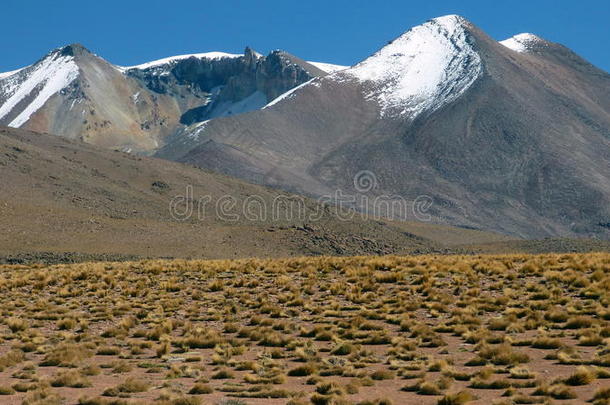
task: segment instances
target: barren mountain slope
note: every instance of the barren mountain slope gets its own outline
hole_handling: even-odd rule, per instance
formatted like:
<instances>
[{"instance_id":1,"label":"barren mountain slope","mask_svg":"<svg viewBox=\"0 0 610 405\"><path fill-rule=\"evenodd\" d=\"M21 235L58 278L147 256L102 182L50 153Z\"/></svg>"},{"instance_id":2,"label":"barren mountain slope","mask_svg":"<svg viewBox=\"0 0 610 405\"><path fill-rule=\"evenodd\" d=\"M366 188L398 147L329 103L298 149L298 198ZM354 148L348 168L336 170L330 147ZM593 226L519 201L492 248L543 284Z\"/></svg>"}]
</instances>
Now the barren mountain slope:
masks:
<instances>
[{"instance_id":1,"label":"barren mountain slope","mask_svg":"<svg viewBox=\"0 0 610 405\"><path fill-rule=\"evenodd\" d=\"M340 220L329 207L322 209L313 201L304 199L303 215L295 209L293 219L284 217L289 205L278 205L278 215L270 213L274 199L290 195L176 163L107 150L64 138L4 127L0 132L0 223L3 230L0 240L0 255L52 252L73 252L83 255L105 254L110 255L197 257L285 256L311 254L377 254L399 252L443 251L445 227L426 229L424 224L413 227L401 227L363 220ZM187 196L187 186L192 186L193 215L189 218L182 214L187 207L178 200L177 218L170 215L169 204L177 196ZM257 199L267 205L267 217L258 219L244 214L243 208L248 197ZM498 235L478 233L466 230L451 230L462 233L462 241L476 243L491 240L501 241L507 239ZM235 199L235 209L228 207L218 215L214 204L229 196ZM206 196L211 198L200 216L197 211L197 201ZM422 227L427 237L418 237ZM256 215L256 204L250 214Z\"/></svg>"}]
</instances>

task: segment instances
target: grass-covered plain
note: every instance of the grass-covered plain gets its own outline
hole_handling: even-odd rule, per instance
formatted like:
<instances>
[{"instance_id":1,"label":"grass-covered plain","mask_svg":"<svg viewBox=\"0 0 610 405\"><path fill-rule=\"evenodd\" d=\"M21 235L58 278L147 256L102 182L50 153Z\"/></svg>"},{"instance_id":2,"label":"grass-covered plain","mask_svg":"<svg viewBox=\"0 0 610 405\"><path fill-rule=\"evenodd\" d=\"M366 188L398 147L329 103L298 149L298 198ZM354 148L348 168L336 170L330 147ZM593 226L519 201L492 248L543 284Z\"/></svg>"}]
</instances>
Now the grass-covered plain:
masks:
<instances>
[{"instance_id":1,"label":"grass-covered plain","mask_svg":"<svg viewBox=\"0 0 610 405\"><path fill-rule=\"evenodd\" d=\"M280 404L453 404L610 403L610 254L547 255L368 257L339 258L326 257L277 260L201 261L153 261L0 268L0 403L13 404Z\"/></svg>"}]
</instances>

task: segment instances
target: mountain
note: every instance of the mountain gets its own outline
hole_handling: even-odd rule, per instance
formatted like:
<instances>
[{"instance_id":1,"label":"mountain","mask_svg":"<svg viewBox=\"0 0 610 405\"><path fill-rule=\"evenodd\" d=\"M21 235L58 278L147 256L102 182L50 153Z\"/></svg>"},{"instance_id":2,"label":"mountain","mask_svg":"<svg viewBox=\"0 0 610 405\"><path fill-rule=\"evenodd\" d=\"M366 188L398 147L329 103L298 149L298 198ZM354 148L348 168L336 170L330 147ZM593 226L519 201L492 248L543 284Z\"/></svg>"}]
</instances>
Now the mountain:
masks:
<instances>
[{"instance_id":1,"label":"mountain","mask_svg":"<svg viewBox=\"0 0 610 405\"><path fill-rule=\"evenodd\" d=\"M585 236L609 238L610 230L610 76L565 47L530 34L521 34L500 43L460 16L451 15L434 19L411 29L356 66L312 79L288 92L260 110L191 125L169 140L156 156L197 165L254 182L314 196L343 194L358 195L353 179L363 172L374 176L368 197L393 196L414 204L423 197L429 202L434 222L499 232L520 237ZM354 203L361 210L373 209Z\"/></svg>"},{"instance_id":2,"label":"mountain","mask_svg":"<svg viewBox=\"0 0 610 405\"><path fill-rule=\"evenodd\" d=\"M278 49L263 57L247 47L244 56L217 52L177 56L130 67L124 67L113 65L80 45L74 44L54 50L33 65L19 70L0 74L0 124L81 139L95 145L148 154L163 145L167 136L174 134L186 124L259 109L281 94L311 79L340 68L336 65L309 63Z\"/></svg>"},{"instance_id":3,"label":"mountain","mask_svg":"<svg viewBox=\"0 0 610 405\"><path fill-rule=\"evenodd\" d=\"M44 260L51 261L134 258L139 257L173 257L222 258L262 256L295 256L319 254L346 255L467 251L455 246L466 243L505 242L510 239L500 235L443 226L404 223L396 224L354 217L350 219L315 201L270 189L177 163L105 149L74 140L18 129L0 127L0 225L3 230L0 240L0 261ZM192 211L188 216L185 201L190 201ZM171 214L170 205L176 203L176 210ZM259 216L261 203L266 208Z\"/></svg>"}]
</instances>

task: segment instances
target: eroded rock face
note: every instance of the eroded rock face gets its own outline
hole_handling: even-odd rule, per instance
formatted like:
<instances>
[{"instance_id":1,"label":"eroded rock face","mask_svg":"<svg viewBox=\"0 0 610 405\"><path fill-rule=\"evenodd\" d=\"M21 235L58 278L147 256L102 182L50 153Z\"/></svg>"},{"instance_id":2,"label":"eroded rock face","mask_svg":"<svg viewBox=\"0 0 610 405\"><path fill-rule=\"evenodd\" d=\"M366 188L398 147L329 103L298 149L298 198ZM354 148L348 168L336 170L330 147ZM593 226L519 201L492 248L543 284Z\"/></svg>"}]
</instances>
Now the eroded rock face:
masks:
<instances>
[{"instance_id":1,"label":"eroded rock face","mask_svg":"<svg viewBox=\"0 0 610 405\"><path fill-rule=\"evenodd\" d=\"M325 72L310 64L283 51L273 51L267 57L259 54L247 47L243 56L230 55L211 58L194 56L144 68L126 69L127 76L135 78L151 91L170 96L177 100L183 112L180 118L181 123L187 125L221 116L228 116L259 109L275 98L289 90L315 77L324 76Z\"/></svg>"}]
</instances>

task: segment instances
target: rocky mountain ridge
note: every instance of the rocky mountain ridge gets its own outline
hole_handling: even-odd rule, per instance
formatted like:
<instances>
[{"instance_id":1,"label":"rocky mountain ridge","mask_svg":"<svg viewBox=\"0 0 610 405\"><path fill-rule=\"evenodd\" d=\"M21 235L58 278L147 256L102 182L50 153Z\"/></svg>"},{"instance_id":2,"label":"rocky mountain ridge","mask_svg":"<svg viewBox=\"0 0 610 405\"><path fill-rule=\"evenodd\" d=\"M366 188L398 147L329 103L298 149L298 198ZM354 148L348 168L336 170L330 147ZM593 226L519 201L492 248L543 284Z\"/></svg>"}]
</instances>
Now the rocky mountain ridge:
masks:
<instances>
[{"instance_id":1,"label":"rocky mountain ridge","mask_svg":"<svg viewBox=\"0 0 610 405\"><path fill-rule=\"evenodd\" d=\"M167 136L175 133L185 125L221 116L228 116L261 108L281 94L313 78L328 74L322 68L332 71L333 65L323 64L316 66L278 49L265 57L248 48L240 55L216 52L172 57L131 67L115 66L80 45L74 44L54 50L33 65L16 71L0 74L0 124L77 138L96 145L149 154L163 145Z\"/></svg>"}]
</instances>

